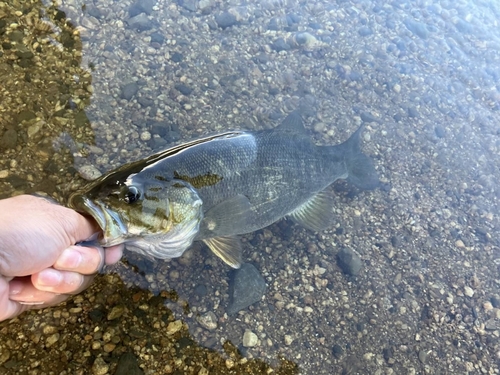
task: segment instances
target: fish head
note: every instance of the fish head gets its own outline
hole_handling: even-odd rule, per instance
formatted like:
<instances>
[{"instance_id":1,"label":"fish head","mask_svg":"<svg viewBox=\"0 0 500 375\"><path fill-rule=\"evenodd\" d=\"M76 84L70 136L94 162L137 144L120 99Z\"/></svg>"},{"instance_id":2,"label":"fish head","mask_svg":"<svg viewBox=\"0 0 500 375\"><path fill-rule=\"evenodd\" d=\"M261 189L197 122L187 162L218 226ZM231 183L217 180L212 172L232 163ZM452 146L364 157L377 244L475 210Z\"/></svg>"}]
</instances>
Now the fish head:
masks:
<instances>
[{"instance_id":1,"label":"fish head","mask_svg":"<svg viewBox=\"0 0 500 375\"><path fill-rule=\"evenodd\" d=\"M188 183L180 179L162 180L155 180L131 176L122 182L111 183L105 180L93 186L86 191L74 194L70 199L69 206L94 218L102 230L102 234L99 240L100 244L106 247L129 242L134 250L155 257L164 258L171 257L168 252L181 252L191 244L199 229L199 224L203 217L202 202L194 188Z\"/></svg>"}]
</instances>

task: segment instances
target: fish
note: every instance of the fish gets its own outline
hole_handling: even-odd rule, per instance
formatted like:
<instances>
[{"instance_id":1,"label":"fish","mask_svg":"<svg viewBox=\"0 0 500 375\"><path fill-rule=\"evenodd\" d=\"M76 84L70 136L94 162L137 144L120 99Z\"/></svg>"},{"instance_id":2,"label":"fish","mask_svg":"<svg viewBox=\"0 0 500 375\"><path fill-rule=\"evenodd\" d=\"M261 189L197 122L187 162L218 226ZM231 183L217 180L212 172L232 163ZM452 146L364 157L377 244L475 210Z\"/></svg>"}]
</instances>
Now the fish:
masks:
<instances>
[{"instance_id":1,"label":"fish","mask_svg":"<svg viewBox=\"0 0 500 375\"><path fill-rule=\"evenodd\" d=\"M233 130L192 140L155 153L143 159L126 164L104 175L70 196L69 207L94 218L102 230L98 240L103 248L124 243L127 249L151 258L165 259L179 257L196 241L202 241L230 267L239 268L242 263L242 245L238 236L264 228L285 217L313 231L322 231L333 223L333 198L327 188L337 180L344 179L363 189L374 189L380 184L372 159L363 153L360 146L363 124L343 143L336 145L317 146L306 132L300 111L292 111L276 128L255 131Z\"/></svg>"}]
</instances>

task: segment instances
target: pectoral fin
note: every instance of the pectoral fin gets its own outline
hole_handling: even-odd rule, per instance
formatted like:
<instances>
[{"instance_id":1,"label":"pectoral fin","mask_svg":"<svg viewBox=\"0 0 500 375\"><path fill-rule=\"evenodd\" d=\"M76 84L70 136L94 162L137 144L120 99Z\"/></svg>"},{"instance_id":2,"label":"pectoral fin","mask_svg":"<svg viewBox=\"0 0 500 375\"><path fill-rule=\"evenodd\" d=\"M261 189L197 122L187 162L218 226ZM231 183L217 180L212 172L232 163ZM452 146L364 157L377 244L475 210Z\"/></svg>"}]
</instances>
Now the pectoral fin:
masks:
<instances>
[{"instance_id":1,"label":"pectoral fin","mask_svg":"<svg viewBox=\"0 0 500 375\"><path fill-rule=\"evenodd\" d=\"M216 237L203 240L204 243L219 257L227 264L232 267L236 269L240 268L242 261L242 247L241 243L238 238L234 237Z\"/></svg>"},{"instance_id":2,"label":"pectoral fin","mask_svg":"<svg viewBox=\"0 0 500 375\"><path fill-rule=\"evenodd\" d=\"M333 217L332 209L333 203L331 196L326 191L321 191L293 211L288 216L295 222L313 231L321 231L328 227L332 223Z\"/></svg>"},{"instance_id":3,"label":"pectoral fin","mask_svg":"<svg viewBox=\"0 0 500 375\"><path fill-rule=\"evenodd\" d=\"M232 235L237 233L241 233L242 229L247 228L250 221L253 217L253 212L251 209L251 204L246 196L239 194L224 201L218 204L207 211L201 224L199 239Z\"/></svg>"}]
</instances>

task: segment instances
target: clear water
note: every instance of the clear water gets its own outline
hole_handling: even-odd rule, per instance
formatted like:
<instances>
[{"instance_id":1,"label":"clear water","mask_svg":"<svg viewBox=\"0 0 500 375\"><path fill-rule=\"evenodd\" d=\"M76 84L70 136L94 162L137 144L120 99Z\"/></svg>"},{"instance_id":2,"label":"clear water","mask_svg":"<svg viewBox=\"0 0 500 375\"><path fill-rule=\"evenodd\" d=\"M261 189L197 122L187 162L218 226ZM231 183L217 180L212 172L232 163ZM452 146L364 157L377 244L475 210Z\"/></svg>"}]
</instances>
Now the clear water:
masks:
<instances>
[{"instance_id":1,"label":"clear water","mask_svg":"<svg viewBox=\"0 0 500 375\"><path fill-rule=\"evenodd\" d=\"M365 121L364 149L374 160L384 187L372 192L360 192L340 182L333 186L337 221L330 230L315 234L285 221L244 237L245 258L259 269L269 286L263 300L233 317L228 315L230 269L198 244L182 259L154 263L127 253L127 261L108 270L89 291L58 307L30 313L0 325L0 369L6 373L99 373L99 364L113 374L123 352L132 352L145 373L259 373L273 367L277 373L362 374L433 374L498 373L500 361L500 253L498 240L500 65L500 8L495 1L279 1L243 2L187 1L117 2L107 1L11 2L1 4L0 53L0 197L43 191L62 201L85 182L80 176L92 177L171 144L226 129L260 129L275 126L283 115L299 107L312 110L306 125L315 143L338 144ZM344 275L335 256L345 246L359 253L364 267L356 277ZM215 330L204 329L197 317L213 311L218 324ZM247 348L241 344L246 329L258 335L257 345ZM177 319L185 323L185 330L169 336L167 325ZM56 346L46 343L55 331L59 334ZM108 319L112 309L123 312L117 319ZM241 352L234 355L231 344Z\"/></svg>"}]
</instances>

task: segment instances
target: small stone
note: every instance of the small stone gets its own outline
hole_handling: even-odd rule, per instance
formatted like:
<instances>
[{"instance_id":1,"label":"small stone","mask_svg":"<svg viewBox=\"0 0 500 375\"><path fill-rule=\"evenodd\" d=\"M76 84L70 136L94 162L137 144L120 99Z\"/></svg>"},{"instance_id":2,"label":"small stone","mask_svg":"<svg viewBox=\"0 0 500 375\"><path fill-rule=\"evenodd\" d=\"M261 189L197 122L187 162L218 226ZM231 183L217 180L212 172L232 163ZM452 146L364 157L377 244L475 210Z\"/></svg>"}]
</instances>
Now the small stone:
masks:
<instances>
[{"instance_id":1,"label":"small stone","mask_svg":"<svg viewBox=\"0 0 500 375\"><path fill-rule=\"evenodd\" d=\"M45 326L44 326L42 331L44 335L49 335L53 334L57 332L57 328L53 326L49 325Z\"/></svg>"},{"instance_id":2,"label":"small stone","mask_svg":"<svg viewBox=\"0 0 500 375\"><path fill-rule=\"evenodd\" d=\"M125 306L121 305L117 305L119 306L114 306L108 314L107 316L107 320L111 321L119 318L124 314L125 310Z\"/></svg>"},{"instance_id":3,"label":"small stone","mask_svg":"<svg viewBox=\"0 0 500 375\"><path fill-rule=\"evenodd\" d=\"M6 130L2 137L0 139L0 149L11 149L16 147L18 138L17 133L14 129L10 129Z\"/></svg>"},{"instance_id":4,"label":"small stone","mask_svg":"<svg viewBox=\"0 0 500 375\"><path fill-rule=\"evenodd\" d=\"M494 308L500 308L500 296L492 296L490 299L491 303Z\"/></svg>"},{"instance_id":5,"label":"small stone","mask_svg":"<svg viewBox=\"0 0 500 375\"><path fill-rule=\"evenodd\" d=\"M372 34L373 34L373 30L370 27L364 26L358 30L359 35L362 36L368 36Z\"/></svg>"},{"instance_id":6,"label":"small stone","mask_svg":"<svg viewBox=\"0 0 500 375\"><path fill-rule=\"evenodd\" d=\"M20 43L17 47L16 55L20 58L23 59L30 59L34 57L34 55L32 51L30 50L25 46L21 44Z\"/></svg>"},{"instance_id":7,"label":"small stone","mask_svg":"<svg viewBox=\"0 0 500 375\"><path fill-rule=\"evenodd\" d=\"M256 334L249 330L246 330L243 336L243 342L242 342L244 347L253 347L257 345L258 341L258 337Z\"/></svg>"},{"instance_id":8,"label":"small stone","mask_svg":"<svg viewBox=\"0 0 500 375\"><path fill-rule=\"evenodd\" d=\"M197 317L197 320L199 324L203 327L208 330L215 330L217 327L217 322L218 320L216 314L211 311Z\"/></svg>"},{"instance_id":9,"label":"small stone","mask_svg":"<svg viewBox=\"0 0 500 375\"><path fill-rule=\"evenodd\" d=\"M400 93L401 89L401 86L400 85L396 83L396 84L393 85L393 91L397 93Z\"/></svg>"},{"instance_id":10,"label":"small stone","mask_svg":"<svg viewBox=\"0 0 500 375\"><path fill-rule=\"evenodd\" d=\"M285 51L290 50L291 46L282 38L278 38L271 46L271 48L277 52Z\"/></svg>"},{"instance_id":11,"label":"small stone","mask_svg":"<svg viewBox=\"0 0 500 375\"><path fill-rule=\"evenodd\" d=\"M151 133L149 131L145 131L141 133L140 138L143 141L149 141L151 138Z\"/></svg>"},{"instance_id":12,"label":"small stone","mask_svg":"<svg viewBox=\"0 0 500 375\"><path fill-rule=\"evenodd\" d=\"M359 255L354 251L348 248L344 248L337 254L337 263L344 273L349 275L356 276L360 271L362 267L362 261Z\"/></svg>"},{"instance_id":13,"label":"small stone","mask_svg":"<svg viewBox=\"0 0 500 375\"><path fill-rule=\"evenodd\" d=\"M44 122L38 122L34 124L29 126L27 130L27 134L29 138L30 138L37 134L40 130L43 123Z\"/></svg>"},{"instance_id":14,"label":"small stone","mask_svg":"<svg viewBox=\"0 0 500 375\"><path fill-rule=\"evenodd\" d=\"M137 83L136 82L132 82L127 84L122 87L121 96L123 99L130 100L135 96L139 89L139 87Z\"/></svg>"},{"instance_id":15,"label":"small stone","mask_svg":"<svg viewBox=\"0 0 500 375\"><path fill-rule=\"evenodd\" d=\"M474 293L474 291L471 287L467 286L465 286L464 289L464 294L469 297L473 297Z\"/></svg>"},{"instance_id":16,"label":"small stone","mask_svg":"<svg viewBox=\"0 0 500 375\"><path fill-rule=\"evenodd\" d=\"M404 20L404 23L408 30L412 32L414 34L423 39L427 39L429 35L429 31L424 23L418 22L409 18L408 18Z\"/></svg>"},{"instance_id":17,"label":"small stone","mask_svg":"<svg viewBox=\"0 0 500 375\"><path fill-rule=\"evenodd\" d=\"M129 28L134 29L138 31L144 31L152 29L154 25L153 21L149 19L147 15L143 13L142 13L130 18L127 22Z\"/></svg>"},{"instance_id":18,"label":"small stone","mask_svg":"<svg viewBox=\"0 0 500 375\"><path fill-rule=\"evenodd\" d=\"M168 335L172 335L181 330L183 325L182 322L183 321L177 320L176 321L170 322L167 327L167 333Z\"/></svg>"},{"instance_id":19,"label":"small stone","mask_svg":"<svg viewBox=\"0 0 500 375\"><path fill-rule=\"evenodd\" d=\"M105 344L103 348L105 352L110 353L116 348L116 344L112 343L109 343Z\"/></svg>"},{"instance_id":20,"label":"small stone","mask_svg":"<svg viewBox=\"0 0 500 375\"><path fill-rule=\"evenodd\" d=\"M332 352L334 355L334 356L338 358L342 356L344 351L343 350L341 346L337 344L334 344L332 348Z\"/></svg>"},{"instance_id":21,"label":"small stone","mask_svg":"<svg viewBox=\"0 0 500 375\"><path fill-rule=\"evenodd\" d=\"M225 29L228 27L236 25L238 22L235 15L232 14L228 12L224 12L215 16L215 20L217 24L220 28Z\"/></svg>"},{"instance_id":22,"label":"small stone","mask_svg":"<svg viewBox=\"0 0 500 375\"><path fill-rule=\"evenodd\" d=\"M294 340L292 336L290 335L285 335L284 337L284 341L287 346L292 344L292 343Z\"/></svg>"},{"instance_id":23,"label":"small stone","mask_svg":"<svg viewBox=\"0 0 500 375\"><path fill-rule=\"evenodd\" d=\"M493 331L500 330L500 321L498 321L494 319L491 319L485 322L485 329L489 331Z\"/></svg>"},{"instance_id":24,"label":"small stone","mask_svg":"<svg viewBox=\"0 0 500 375\"><path fill-rule=\"evenodd\" d=\"M18 30L15 30L10 33L9 38L10 41L18 43L22 43L23 37L24 39L24 34L22 31Z\"/></svg>"},{"instance_id":25,"label":"small stone","mask_svg":"<svg viewBox=\"0 0 500 375\"><path fill-rule=\"evenodd\" d=\"M175 85L175 89L182 93L182 94L187 96L190 95L193 90L189 87L187 85L180 83L182 84L177 84Z\"/></svg>"},{"instance_id":26,"label":"small stone","mask_svg":"<svg viewBox=\"0 0 500 375\"><path fill-rule=\"evenodd\" d=\"M2 346L2 350L0 352L0 365L4 364L6 362L10 359L11 355L10 351L7 348L3 347Z\"/></svg>"},{"instance_id":27,"label":"small stone","mask_svg":"<svg viewBox=\"0 0 500 375\"><path fill-rule=\"evenodd\" d=\"M9 175L9 171L7 170L1 170L0 173L0 179L3 179L8 177Z\"/></svg>"},{"instance_id":28,"label":"small stone","mask_svg":"<svg viewBox=\"0 0 500 375\"><path fill-rule=\"evenodd\" d=\"M105 375L107 374L109 369L109 365L106 363L102 357L97 357L99 358L96 358L92 366L92 373L95 375Z\"/></svg>"},{"instance_id":29,"label":"small stone","mask_svg":"<svg viewBox=\"0 0 500 375\"><path fill-rule=\"evenodd\" d=\"M455 242L455 246L457 246L459 248L465 248L465 245L462 240L458 240Z\"/></svg>"},{"instance_id":30,"label":"small stone","mask_svg":"<svg viewBox=\"0 0 500 375\"><path fill-rule=\"evenodd\" d=\"M51 347L53 345L59 340L60 336L60 334L59 333L55 333L51 335L46 339L46 345L47 347Z\"/></svg>"},{"instance_id":31,"label":"small stone","mask_svg":"<svg viewBox=\"0 0 500 375\"><path fill-rule=\"evenodd\" d=\"M142 375L144 374L143 370L139 367L137 359L133 353L127 352L121 355L118 361L116 371L113 375Z\"/></svg>"},{"instance_id":32,"label":"small stone","mask_svg":"<svg viewBox=\"0 0 500 375\"><path fill-rule=\"evenodd\" d=\"M100 177L102 174L95 166L91 165L84 165L77 168L78 172L82 178L86 180L91 181Z\"/></svg>"},{"instance_id":33,"label":"small stone","mask_svg":"<svg viewBox=\"0 0 500 375\"><path fill-rule=\"evenodd\" d=\"M428 355L430 352L431 351L421 350L420 350L418 354L418 357L421 363L424 364L426 363Z\"/></svg>"}]
</instances>

